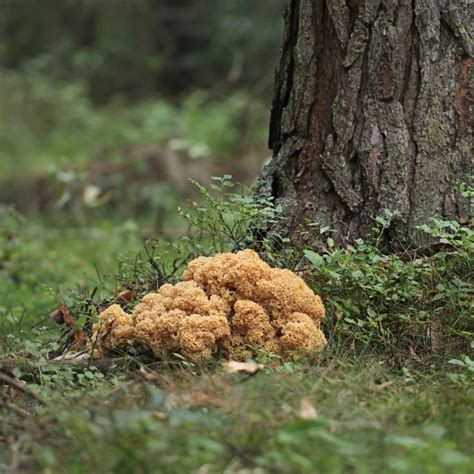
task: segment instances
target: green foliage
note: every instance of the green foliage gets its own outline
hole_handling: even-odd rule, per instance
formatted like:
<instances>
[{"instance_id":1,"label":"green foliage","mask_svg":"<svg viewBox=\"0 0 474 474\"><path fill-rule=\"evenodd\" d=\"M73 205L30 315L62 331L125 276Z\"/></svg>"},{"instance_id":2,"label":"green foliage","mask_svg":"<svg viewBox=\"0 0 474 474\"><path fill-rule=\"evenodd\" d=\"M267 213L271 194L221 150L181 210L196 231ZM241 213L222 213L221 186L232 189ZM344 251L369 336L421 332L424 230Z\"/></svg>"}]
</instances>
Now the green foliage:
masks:
<instances>
[{"instance_id":1,"label":"green foliage","mask_svg":"<svg viewBox=\"0 0 474 474\"><path fill-rule=\"evenodd\" d=\"M357 363L342 359L337 366L317 366L303 363L293 364L291 371L281 368L266 369L242 384L236 376L215 371L197 375L188 371L142 368L142 372L158 381L123 381L114 370L105 377L92 368L79 374L66 368L55 374L45 365L41 395L55 404L50 407L34 407L36 422L24 426L16 447L34 471L45 469L55 472L194 472L205 467L207 472L237 472L245 467L264 472L379 472L398 473L429 472L435 474L451 469L458 473L468 473L473 459L472 412L469 408L472 398L467 390L453 386L443 387L433 374L415 382L404 380L402 373L395 373L375 359L362 360ZM307 417L301 410L302 400L314 406L315 416ZM16 415L10 412L4 420L7 424ZM7 463L12 457L7 453L2 459Z\"/></svg>"},{"instance_id":2,"label":"green foliage","mask_svg":"<svg viewBox=\"0 0 474 474\"><path fill-rule=\"evenodd\" d=\"M435 221L433 226L424 225L419 228L436 240L427 247L395 254L386 254L380 249L377 238L371 243L358 240L345 248L335 248L331 237L327 238L328 253L320 254L308 249L303 252L311 266L307 277L314 288L322 297L328 312L327 328L331 335L331 344L356 347L360 350L376 350L397 355L406 351L420 355L433 351L441 353L458 343L465 346L473 340L474 328L472 301L473 290L471 280L473 265L472 253L473 243L471 230L454 222ZM438 246L436 241L446 247L425 257L424 250Z\"/></svg>"},{"instance_id":3,"label":"green foliage","mask_svg":"<svg viewBox=\"0 0 474 474\"><path fill-rule=\"evenodd\" d=\"M419 229L428 235L436 239L440 244L444 244L454 249L458 252L466 251L471 253L474 249L474 232L471 227L463 226L455 221L447 221L434 218L430 220L430 225L426 224L419 226Z\"/></svg>"},{"instance_id":4,"label":"green foliage","mask_svg":"<svg viewBox=\"0 0 474 474\"><path fill-rule=\"evenodd\" d=\"M222 177L212 177L213 183L210 191L198 183L194 182L200 191L201 201L191 201L189 208L185 211L179 209L180 213L190 225L186 240L189 244L192 255L204 255L227 251L237 251L254 245L254 235L257 230L263 231L265 228L255 229L254 222L261 222L263 226L267 227L275 223L278 219L282 218L280 209L275 207L271 200L254 200L250 194L249 189L242 185L238 186L236 191L232 191L236 186L231 180L232 176L226 174Z\"/></svg>"},{"instance_id":5,"label":"green foliage","mask_svg":"<svg viewBox=\"0 0 474 474\"><path fill-rule=\"evenodd\" d=\"M459 383L464 385L471 386L474 380L474 362L468 355L464 355L459 359L451 359L448 363L461 369L461 370L456 373L448 373L448 377L455 383ZM471 349L474 349L474 342L471 342Z\"/></svg>"},{"instance_id":6,"label":"green foliage","mask_svg":"<svg viewBox=\"0 0 474 474\"><path fill-rule=\"evenodd\" d=\"M40 342L58 340L60 336L49 317L49 313L62 302L84 304L84 300L95 288L95 301L102 301L114 294L116 285L113 275L117 272L117 260L125 260L130 252L135 254L141 243L138 225L131 228L130 224L102 219L98 222L90 222L78 229L77 223L69 222L61 216L57 219L27 219L8 208L0 208L0 359L18 353L23 343L31 338ZM70 299L70 288L75 288L74 297Z\"/></svg>"}]
</instances>

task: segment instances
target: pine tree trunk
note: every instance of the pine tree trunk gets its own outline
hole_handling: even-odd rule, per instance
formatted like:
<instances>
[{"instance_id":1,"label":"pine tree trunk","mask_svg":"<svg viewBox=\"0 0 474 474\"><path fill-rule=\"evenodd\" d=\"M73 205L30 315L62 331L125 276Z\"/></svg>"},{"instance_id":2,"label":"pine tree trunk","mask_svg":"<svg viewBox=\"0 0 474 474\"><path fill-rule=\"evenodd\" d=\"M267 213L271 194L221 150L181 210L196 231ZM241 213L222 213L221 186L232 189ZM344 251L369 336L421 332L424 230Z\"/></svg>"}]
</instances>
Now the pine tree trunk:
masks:
<instances>
[{"instance_id":1,"label":"pine tree trunk","mask_svg":"<svg viewBox=\"0 0 474 474\"><path fill-rule=\"evenodd\" d=\"M260 177L257 195L272 196L282 206L288 218L284 229L278 229L285 235L295 238L300 224L308 220L336 229L336 238L367 236L373 225L373 218L388 210L400 213L387 230L386 238L393 245L406 244L418 239L415 226L437 216L467 224L472 213L472 203L459 192L459 185L468 181L472 174L472 130L473 38L474 10L467 0L290 0L284 13L285 28L281 59L277 70L271 119L269 143L274 155Z\"/></svg>"}]
</instances>

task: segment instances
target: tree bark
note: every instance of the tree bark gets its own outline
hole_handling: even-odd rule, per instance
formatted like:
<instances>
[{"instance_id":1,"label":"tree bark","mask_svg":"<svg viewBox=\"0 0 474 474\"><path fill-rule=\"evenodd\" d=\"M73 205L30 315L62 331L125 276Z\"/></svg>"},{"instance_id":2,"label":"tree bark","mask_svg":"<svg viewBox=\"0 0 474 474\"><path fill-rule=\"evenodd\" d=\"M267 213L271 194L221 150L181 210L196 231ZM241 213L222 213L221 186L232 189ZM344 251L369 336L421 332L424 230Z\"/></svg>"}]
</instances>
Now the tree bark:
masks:
<instances>
[{"instance_id":1,"label":"tree bark","mask_svg":"<svg viewBox=\"0 0 474 474\"><path fill-rule=\"evenodd\" d=\"M415 226L437 216L467 224L472 214L472 203L459 192L459 185L468 182L472 174L472 130L473 39L474 11L469 0L289 0L284 13L285 28L280 62L276 75L268 145L273 151L272 160L264 169L258 185L257 196L273 197L283 208L288 220L280 233L295 238L306 220L335 229L338 241L346 237L366 237L371 231L375 217L389 210L398 214L386 231L386 240L394 246L410 244L420 239Z\"/></svg>"}]
</instances>

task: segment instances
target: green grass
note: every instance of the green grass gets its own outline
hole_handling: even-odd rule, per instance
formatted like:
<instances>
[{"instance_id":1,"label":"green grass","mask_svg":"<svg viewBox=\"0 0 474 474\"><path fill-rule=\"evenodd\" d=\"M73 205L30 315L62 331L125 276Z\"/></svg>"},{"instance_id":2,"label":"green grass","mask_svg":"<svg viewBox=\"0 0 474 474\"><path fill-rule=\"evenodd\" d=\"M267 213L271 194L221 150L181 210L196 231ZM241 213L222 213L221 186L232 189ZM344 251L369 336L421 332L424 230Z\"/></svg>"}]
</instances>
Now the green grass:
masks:
<instances>
[{"instance_id":1,"label":"green grass","mask_svg":"<svg viewBox=\"0 0 474 474\"><path fill-rule=\"evenodd\" d=\"M320 360L285 362L260 353L256 359L266 367L254 375L225 373L218 361L201 368L181 359L151 363L127 353L104 372L93 366L59 366L49 360L60 349L61 328L48 319L49 312L62 301L72 308L79 308L83 292L72 289L79 286L89 291L98 287L97 299L112 297L124 281L146 284L146 262L142 263L145 280L135 280L133 255L141 249L148 232L142 224L121 223L120 219L92 219L80 227L61 216L24 220L7 212L3 214L1 239L2 263L0 274L0 359L15 357L17 362L9 374L26 384L26 395L3 384L0 393L0 472L25 473L315 473L471 473L474 460L474 394L470 361L463 354L472 335L471 235L466 228L445 232L446 223L439 223L430 232L440 232L451 248L428 258L384 255L375 243L361 243L346 249L333 248L319 258L307 248L304 272L308 282L324 297L328 313L325 329L330 345ZM246 245L251 236L245 222L260 217L278 218L276 209L261 209L234 194L229 204L206 195L208 210L195 203L189 218L197 231L180 246L185 256ZM302 258L297 249L283 242L284 249L273 254L267 247L267 257L276 265L291 267ZM442 344L444 333L439 329L437 348L424 336L432 326L431 314L445 326L449 344ZM172 261L175 254L157 254L154 262ZM46 399L46 405L35 402L34 393ZM229 187L223 180L217 190ZM305 414L304 406L315 409ZM167 253L179 250L168 246ZM457 357L456 365L447 361Z\"/></svg>"},{"instance_id":2,"label":"green grass","mask_svg":"<svg viewBox=\"0 0 474 474\"><path fill-rule=\"evenodd\" d=\"M79 226L75 223L68 224L66 216L41 220L37 218L22 220L19 224L20 230L7 242L6 251L2 255L2 264L0 268L0 336L17 331L26 331L31 327L45 324L50 325L49 312L57 306L60 299L66 297L69 289L78 287L91 288L98 286L111 293L115 290L113 276L117 272L119 260L131 253L135 254L142 246L142 238L137 224L117 221L94 221L85 226Z\"/></svg>"},{"instance_id":3,"label":"green grass","mask_svg":"<svg viewBox=\"0 0 474 474\"><path fill-rule=\"evenodd\" d=\"M265 369L248 379L239 374L224 374L219 368L201 371L180 367L173 369L150 367L140 374L114 369L104 378L92 370L85 383L77 380L66 390L68 375L58 373L43 384L42 394L53 402L52 408L34 408L35 418L26 418L20 435L17 428L9 428L19 437L19 448L24 453L17 472L34 472L41 468L57 473L110 472L124 473L241 472L243 468L255 472L346 472L441 473L445 472L468 473L474 460L472 448L474 442L472 405L474 398L473 390L448 383L445 373L432 367L422 373L395 369L379 358L347 358L328 356L319 364L300 363ZM317 414L307 420L301 410L301 400L314 406ZM14 420L15 415L6 413L4 424ZM3 458L8 461L12 456L4 446Z\"/></svg>"}]
</instances>

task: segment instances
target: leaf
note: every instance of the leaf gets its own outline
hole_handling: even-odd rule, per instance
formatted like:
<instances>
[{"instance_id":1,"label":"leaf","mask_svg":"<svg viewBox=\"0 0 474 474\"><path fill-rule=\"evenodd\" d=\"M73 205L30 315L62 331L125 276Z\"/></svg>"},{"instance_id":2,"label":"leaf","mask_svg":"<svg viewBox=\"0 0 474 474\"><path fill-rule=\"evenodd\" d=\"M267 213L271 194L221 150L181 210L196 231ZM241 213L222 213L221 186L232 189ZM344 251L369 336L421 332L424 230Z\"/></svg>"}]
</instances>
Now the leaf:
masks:
<instances>
[{"instance_id":1,"label":"leaf","mask_svg":"<svg viewBox=\"0 0 474 474\"><path fill-rule=\"evenodd\" d=\"M245 372L247 373L254 374L264 368L263 364L252 362L248 362L228 361L223 364L224 371L227 373Z\"/></svg>"},{"instance_id":2,"label":"leaf","mask_svg":"<svg viewBox=\"0 0 474 474\"><path fill-rule=\"evenodd\" d=\"M70 313L68 308L63 304L57 309L53 311L50 315L51 319L58 324L65 324L71 329L73 337L75 342L75 346L79 346L83 343L84 339L84 334L82 330L77 328L76 321Z\"/></svg>"},{"instance_id":3,"label":"leaf","mask_svg":"<svg viewBox=\"0 0 474 474\"><path fill-rule=\"evenodd\" d=\"M56 309L50 313L50 317L55 323L60 324L64 324L64 320L62 311L60 310L62 309Z\"/></svg>"},{"instance_id":4,"label":"leaf","mask_svg":"<svg viewBox=\"0 0 474 474\"><path fill-rule=\"evenodd\" d=\"M393 381L387 381L377 385L377 390L381 391L393 385Z\"/></svg>"},{"instance_id":5,"label":"leaf","mask_svg":"<svg viewBox=\"0 0 474 474\"><path fill-rule=\"evenodd\" d=\"M133 298L134 296L132 290L128 289L125 289L117 294L115 297L115 301L117 304L130 302Z\"/></svg>"},{"instance_id":6,"label":"leaf","mask_svg":"<svg viewBox=\"0 0 474 474\"><path fill-rule=\"evenodd\" d=\"M309 398L304 398L302 399L301 399L298 411L298 417L304 420L313 420L317 418L318 416L317 411L313 404Z\"/></svg>"},{"instance_id":7,"label":"leaf","mask_svg":"<svg viewBox=\"0 0 474 474\"><path fill-rule=\"evenodd\" d=\"M316 269L322 268L324 264L324 258L320 255L313 251L307 249L303 251L305 256Z\"/></svg>"},{"instance_id":8,"label":"leaf","mask_svg":"<svg viewBox=\"0 0 474 474\"><path fill-rule=\"evenodd\" d=\"M374 318L378 315L377 314L372 308L368 307L367 309L367 313L369 317Z\"/></svg>"}]
</instances>

